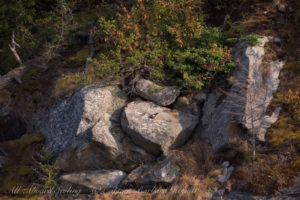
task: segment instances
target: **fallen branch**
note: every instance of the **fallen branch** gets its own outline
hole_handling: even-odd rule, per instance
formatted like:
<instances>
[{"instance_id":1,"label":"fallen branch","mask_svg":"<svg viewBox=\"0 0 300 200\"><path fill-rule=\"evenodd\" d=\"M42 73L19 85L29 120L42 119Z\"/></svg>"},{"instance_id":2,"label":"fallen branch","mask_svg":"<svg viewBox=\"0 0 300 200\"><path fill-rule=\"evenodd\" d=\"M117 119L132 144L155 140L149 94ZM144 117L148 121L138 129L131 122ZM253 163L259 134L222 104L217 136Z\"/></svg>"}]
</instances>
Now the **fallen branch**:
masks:
<instances>
[{"instance_id":1,"label":"fallen branch","mask_svg":"<svg viewBox=\"0 0 300 200\"><path fill-rule=\"evenodd\" d=\"M6 74L0 77L0 90L2 89L10 83L11 81L16 80L16 77L21 77L22 77L24 73L25 73L27 69L25 65L21 65L21 66L12 70ZM18 79L20 78L17 78Z\"/></svg>"},{"instance_id":2,"label":"fallen branch","mask_svg":"<svg viewBox=\"0 0 300 200\"><path fill-rule=\"evenodd\" d=\"M18 77L22 77L26 70L26 66L23 64L21 59L17 52L16 47L19 47L20 49L20 45L15 41L15 36L14 32L12 33L11 44L9 44L9 47L18 63L19 63L19 67L16 68L12 70L6 74L2 76L0 76L0 90L9 84L10 82L15 81L20 84L22 84L22 82L20 78Z\"/></svg>"}]
</instances>

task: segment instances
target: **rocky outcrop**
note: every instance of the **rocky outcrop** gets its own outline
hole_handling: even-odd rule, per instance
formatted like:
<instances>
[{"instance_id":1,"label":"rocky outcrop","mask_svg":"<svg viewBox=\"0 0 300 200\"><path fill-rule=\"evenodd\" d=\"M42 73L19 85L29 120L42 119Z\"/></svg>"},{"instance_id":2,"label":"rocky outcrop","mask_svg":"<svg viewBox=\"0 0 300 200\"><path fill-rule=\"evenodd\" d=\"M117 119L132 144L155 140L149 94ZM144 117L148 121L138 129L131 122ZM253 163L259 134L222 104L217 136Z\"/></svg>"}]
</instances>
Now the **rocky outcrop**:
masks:
<instances>
[{"instance_id":1,"label":"rocky outcrop","mask_svg":"<svg viewBox=\"0 0 300 200\"><path fill-rule=\"evenodd\" d=\"M236 45L235 50L233 54L234 57L240 59L240 61L237 68L244 71L246 66L247 79L242 76L246 74L237 72L235 77L236 77L237 84L240 89L244 85L248 84L246 88L246 94L245 105L245 110L243 116L240 117L239 120L244 126L250 130L253 129L256 133L257 138L262 141L266 140L265 139L265 135L267 130L273 123L277 121L281 108L276 108L274 112L270 116L266 114L267 109L273 98L273 93L276 92L280 82L279 77L280 72L285 62L275 61L269 62L269 69L262 69L261 64L264 51L263 45L267 42L266 38L261 39L262 45L254 47L249 47L245 42L241 42ZM241 55L241 51L246 53ZM263 70L268 70L264 73ZM251 125L253 120L253 126Z\"/></svg>"},{"instance_id":2,"label":"rocky outcrop","mask_svg":"<svg viewBox=\"0 0 300 200\"><path fill-rule=\"evenodd\" d=\"M268 127L277 120L281 108L277 108L270 116L266 114L267 108L273 98L273 94L277 89L279 82L279 73L284 63L277 61L271 62L267 73L262 73L261 65L264 53L264 44L269 40L266 38L260 39L261 44L256 46L249 46L245 41L240 41L233 49L233 55L235 59L239 61L233 75L234 82L230 90L218 106L217 103L221 94L216 91L208 96L208 99L205 104L203 110L204 115L202 119L202 125L197 128L197 133L203 137L208 139L212 145L213 149L217 150L229 143L231 135L230 126L233 121L237 121L250 130L253 130L259 140L264 141L265 134ZM252 126L252 120L254 125Z\"/></svg>"},{"instance_id":3,"label":"rocky outcrop","mask_svg":"<svg viewBox=\"0 0 300 200\"><path fill-rule=\"evenodd\" d=\"M203 114L201 120L203 125L206 126L210 123L212 119L212 115L214 112L217 105L217 101L220 97L222 94L221 92L214 90L216 91L211 92L208 96L206 101L205 102L203 106L202 112Z\"/></svg>"},{"instance_id":4,"label":"rocky outcrop","mask_svg":"<svg viewBox=\"0 0 300 200\"><path fill-rule=\"evenodd\" d=\"M180 92L179 88L175 87L164 87L157 85L152 82L148 80L142 79L140 79L136 84L136 93L138 94L145 99L148 100L152 101L159 105L164 106L170 105L170 104L174 103L177 97L180 93Z\"/></svg>"},{"instance_id":5,"label":"rocky outcrop","mask_svg":"<svg viewBox=\"0 0 300 200\"><path fill-rule=\"evenodd\" d=\"M83 171L74 173L66 174L61 176L60 179L64 183L61 185L74 185L75 188L79 188L83 191L90 190L91 193L93 190L102 191L114 189L118 189L120 183L126 176L127 175L123 172L118 170L98 170L96 171Z\"/></svg>"},{"instance_id":6,"label":"rocky outcrop","mask_svg":"<svg viewBox=\"0 0 300 200\"><path fill-rule=\"evenodd\" d=\"M189 113L173 110L163 107L161 107L151 102L140 101L136 101L128 104L125 108L121 118L121 122L123 130L132 138L133 142L152 154L159 154L168 149L177 147L183 144L188 138L191 134L198 122L198 117Z\"/></svg>"},{"instance_id":7,"label":"rocky outcrop","mask_svg":"<svg viewBox=\"0 0 300 200\"><path fill-rule=\"evenodd\" d=\"M155 163L148 164L142 165L144 166L139 167L131 172L122 183L122 185L126 186L130 185L141 186L144 188L148 186L150 187L159 184L163 186L164 186L168 185L174 181L176 177L180 175L180 170L178 166L176 165L175 160L174 158L169 158L169 157Z\"/></svg>"},{"instance_id":8,"label":"rocky outcrop","mask_svg":"<svg viewBox=\"0 0 300 200\"><path fill-rule=\"evenodd\" d=\"M58 157L60 169L67 171L76 171L80 170L110 168L117 169L125 164L130 169L135 167L134 163L151 160L153 158L141 149L131 143L130 139L124 134L120 128L120 120L121 108L125 105L126 95L117 88L113 87L88 86L75 93L72 97L56 104L44 115L39 126L46 139L46 146Z\"/></svg>"}]
</instances>

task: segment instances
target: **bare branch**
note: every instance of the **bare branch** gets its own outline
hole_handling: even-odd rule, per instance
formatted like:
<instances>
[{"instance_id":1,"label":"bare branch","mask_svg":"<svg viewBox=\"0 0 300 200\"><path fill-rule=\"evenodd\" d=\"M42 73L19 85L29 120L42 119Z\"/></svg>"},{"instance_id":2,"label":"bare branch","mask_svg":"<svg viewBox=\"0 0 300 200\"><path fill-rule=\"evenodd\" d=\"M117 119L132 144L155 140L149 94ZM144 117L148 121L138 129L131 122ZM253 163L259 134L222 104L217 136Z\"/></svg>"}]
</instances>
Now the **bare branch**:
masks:
<instances>
[{"instance_id":1,"label":"bare branch","mask_svg":"<svg viewBox=\"0 0 300 200\"><path fill-rule=\"evenodd\" d=\"M9 47L18 63L19 63L20 66L23 64L21 59L17 52L16 47L19 47L20 49L20 45L19 44L15 42L15 35L13 31L12 34L11 44L9 44Z\"/></svg>"},{"instance_id":2,"label":"bare branch","mask_svg":"<svg viewBox=\"0 0 300 200\"><path fill-rule=\"evenodd\" d=\"M94 24L91 22L89 22L89 28L90 26L89 34L89 38L88 42L89 48L89 56L88 56L85 64L84 67L85 72L87 72L89 63L88 58L93 58L95 53L94 36L95 33L94 28L98 26L99 24L99 18L95 24Z\"/></svg>"}]
</instances>

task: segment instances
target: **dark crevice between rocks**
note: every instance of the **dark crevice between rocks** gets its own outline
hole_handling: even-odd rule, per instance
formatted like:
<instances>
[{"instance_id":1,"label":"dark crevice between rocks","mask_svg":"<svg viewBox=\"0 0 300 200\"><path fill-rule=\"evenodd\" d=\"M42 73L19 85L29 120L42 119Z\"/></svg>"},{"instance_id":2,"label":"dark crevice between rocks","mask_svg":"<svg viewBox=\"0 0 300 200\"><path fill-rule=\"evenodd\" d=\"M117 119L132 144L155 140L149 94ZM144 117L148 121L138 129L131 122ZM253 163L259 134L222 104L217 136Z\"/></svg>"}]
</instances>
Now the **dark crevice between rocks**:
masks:
<instances>
[{"instance_id":1,"label":"dark crevice between rocks","mask_svg":"<svg viewBox=\"0 0 300 200\"><path fill-rule=\"evenodd\" d=\"M24 135L27 132L26 123L22 118L15 113L14 112L10 112L5 115L1 116L0 117L0 142L2 142L17 139Z\"/></svg>"}]
</instances>

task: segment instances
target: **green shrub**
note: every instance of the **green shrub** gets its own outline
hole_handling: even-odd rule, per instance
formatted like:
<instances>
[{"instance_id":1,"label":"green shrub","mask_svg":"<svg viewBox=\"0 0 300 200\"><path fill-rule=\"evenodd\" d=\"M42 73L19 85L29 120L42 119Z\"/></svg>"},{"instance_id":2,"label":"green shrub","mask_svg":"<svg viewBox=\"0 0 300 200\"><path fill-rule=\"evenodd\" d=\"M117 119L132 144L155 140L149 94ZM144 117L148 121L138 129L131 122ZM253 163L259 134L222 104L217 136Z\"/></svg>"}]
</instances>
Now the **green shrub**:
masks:
<instances>
[{"instance_id":1,"label":"green shrub","mask_svg":"<svg viewBox=\"0 0 300 200\"><path fill-rule=\"evenodd\" d=\"M45 189L52 189L58 186L57 180L58 172L58 167L56 162L53 163L53 153L47 149L45 148L44 147L38 157L39 163L39 168L40 169L36 170L39 174L40 178L42 182L42 188Z\"/></svg>"},{"instance_id":2,"label":"green shrub","mask_svg":"<svg viewBox=\"0 0 300 200\"><path fill-rule=\"evenodd\" d=\"M209 80L213 78L218 72L225 73L229 72L234 66L233 60L230 55L230 50L227 46L229 43L227 35L221 32L216 28L212 28L204 26L203 17L201 10L201 2L196 0L189 0L185 1L177 0L170 1L158 0L149 1L147 0L138 0L136 4L130 5L125 3L118 6L117 11L114 17L108 18L101 17L99 21L99 27L95 32L97 48L101 53L95 58L90 60L91 64L96 67L96 75L101 78L112 79L119 78L135 72L140 71L148 78L158 81L165 80L177 84L185 89L199 89Z\"/></svg>"}]
</instances>

